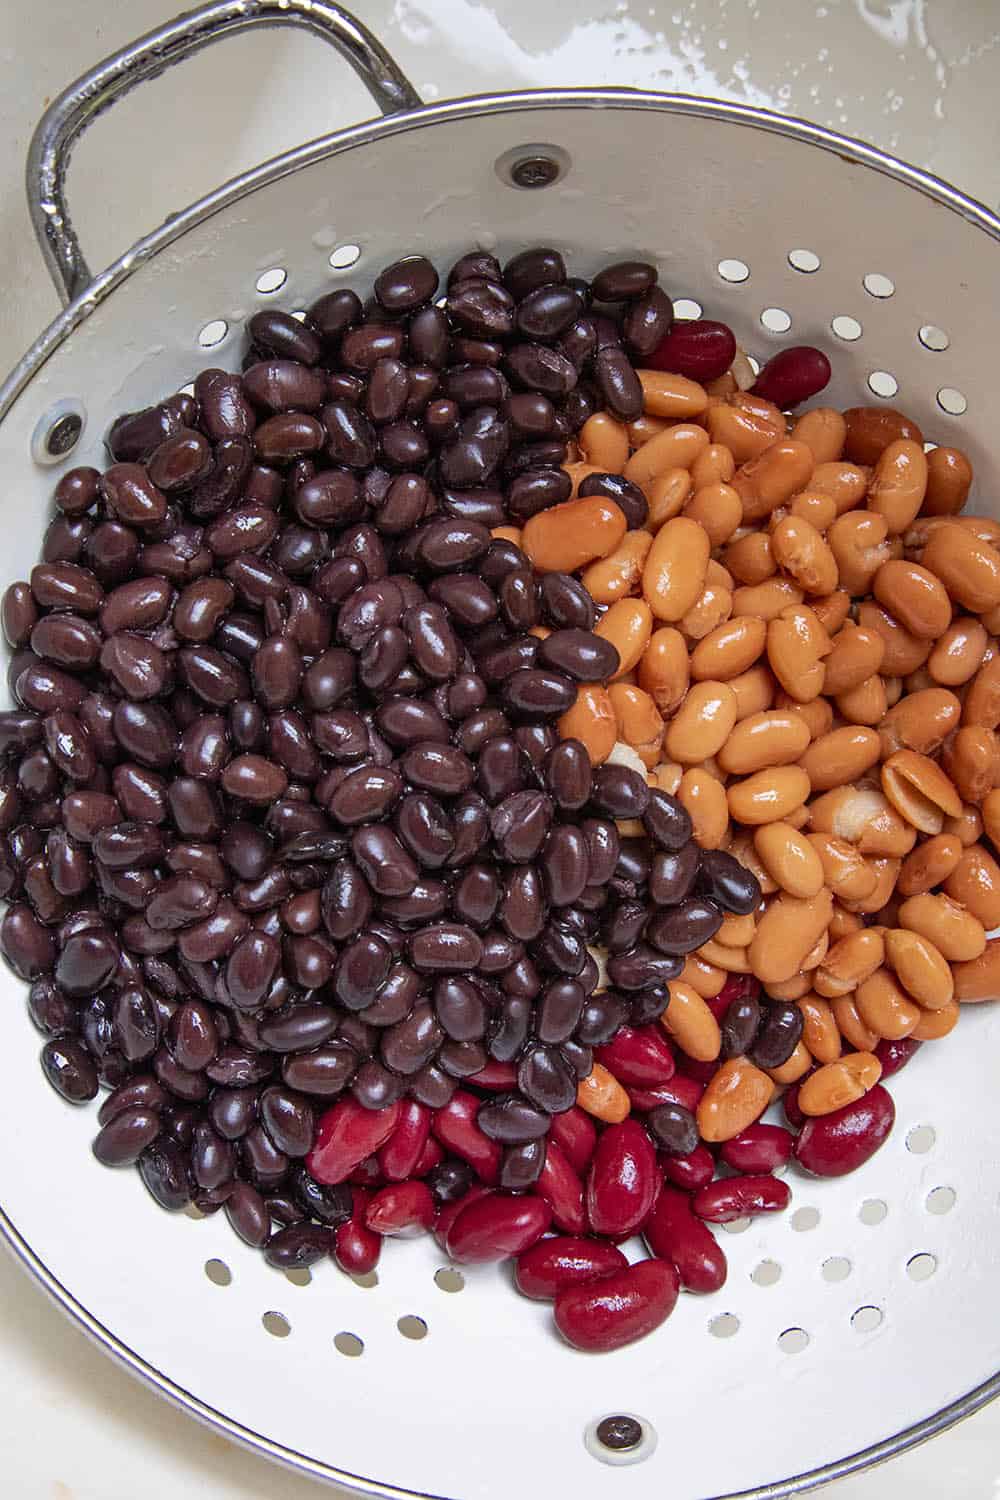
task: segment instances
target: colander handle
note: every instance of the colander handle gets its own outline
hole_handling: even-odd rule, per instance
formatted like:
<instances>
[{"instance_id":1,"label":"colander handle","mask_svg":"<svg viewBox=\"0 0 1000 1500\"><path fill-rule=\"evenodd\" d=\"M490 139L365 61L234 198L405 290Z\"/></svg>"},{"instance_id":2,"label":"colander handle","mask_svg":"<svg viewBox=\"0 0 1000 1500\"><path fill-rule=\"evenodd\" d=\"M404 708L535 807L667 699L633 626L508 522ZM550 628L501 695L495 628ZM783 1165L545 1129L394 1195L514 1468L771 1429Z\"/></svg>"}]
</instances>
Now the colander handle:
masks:
<instances>
[{"instance_id":1,"label":"colander handle","mask_svg":"<svg viewBox=\"0 0 1000 1500\"><path fill-rule=\"evenodd\" d=\"M65 178L74 143L95 118L137 86L220 39L258 27L289 25L302 26L335 48L353 67L384 116L422 106L421 98L385 48L363 24L331 0L219 0L182 14L103 60L61 93L43 114L29 146L26 187L32 224L49 271L61 299L67 304L86 290L93 280L72 225L65 199Z\"/></svg>"}]
</instances>

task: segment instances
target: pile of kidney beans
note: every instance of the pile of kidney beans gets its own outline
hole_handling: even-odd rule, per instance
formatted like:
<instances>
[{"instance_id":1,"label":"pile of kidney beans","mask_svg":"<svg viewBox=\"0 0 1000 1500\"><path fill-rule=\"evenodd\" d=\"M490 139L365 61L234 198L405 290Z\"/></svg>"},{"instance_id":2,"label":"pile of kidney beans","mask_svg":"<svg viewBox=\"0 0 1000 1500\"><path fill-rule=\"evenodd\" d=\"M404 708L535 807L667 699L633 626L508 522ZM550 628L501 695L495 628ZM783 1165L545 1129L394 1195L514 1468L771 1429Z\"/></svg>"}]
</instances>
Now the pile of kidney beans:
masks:
<instances>
[{"instance_id":1,"label":"pile of kidney beans","mask_svg":"<svg viewBox=\"0 0 1000 1500\"><path fill-rule=\"evenodd\" d=\"M277 1268L304 1267L329 1254L355 1275L375 1266L383 1236L430 1230L459 1263L518 1256L517 1283L526 1295L554 1299L559 1330L581 1348L616 1348L664 1320L682 1287L701 1293L722 1285L726 1263L706 1224L785 1206L788 1188L770 1173L791 1158L792 1134L758 1124L721 1148L724 1178L695 1124L698 1064L678 1064L658 1021L686 955L760 900L757 880L728 854L696 847L685 808L623 764L592 768L584 746L555 732L581 683L606 681L619 668L616 648L593 633L595 605L573 576L535 573L519 548L491 531L568 499L567 442L597 409L634 420L644 399L633 365L686 342L651 265L610 266L590 284L568 277L558 251L536 248L501 266L485 252L462 256L437 302L438 273L420 256L387 267L366 304L347 288L328 293L302 317L268 309L251 317L243 374L204 370L189 393L117 419L107 436L110 468L74 468L60 479L41 561L2 601L16 708L0 714L0 891L10 903L0 931L3 956L27 982L46 1075L65 1100L84 1104L105 1088L94 1152L108 1166L134 1165L161 1206L218 1211ZM846 1171L885 1138L892 1107L879 1087L856 1108L806 1123L797 1156L816 1172ZM604 1124L576 1106L577 1088L598 1062L627 1089L634 1116ZM734 356L730 331L705 323L688 340L688 363ZM735 977L711 1006L735 1025L741 1003L758 1013L756 981ZM642 492L609 474L604 489L635 527L645 518ZM641 1229L652 1257L630 1268L617 1243ZM644 837L619 837L620 819L641 820ZM594 949L609 952L606 989Z\"/></svg>"}]
</instances>

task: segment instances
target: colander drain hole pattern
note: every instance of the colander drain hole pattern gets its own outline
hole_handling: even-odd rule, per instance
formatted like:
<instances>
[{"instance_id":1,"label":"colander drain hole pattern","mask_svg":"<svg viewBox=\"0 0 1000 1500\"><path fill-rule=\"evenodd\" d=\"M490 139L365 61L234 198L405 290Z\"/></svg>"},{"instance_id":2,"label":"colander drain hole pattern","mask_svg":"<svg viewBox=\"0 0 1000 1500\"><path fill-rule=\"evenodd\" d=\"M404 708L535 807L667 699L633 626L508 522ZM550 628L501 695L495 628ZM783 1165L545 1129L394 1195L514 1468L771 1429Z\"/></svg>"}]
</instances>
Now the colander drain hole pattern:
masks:
<instances>
[{"instance_id":1,"label":"colander drain hole pattern","mask_svg":"<svg viewBox=\"0 0 1000 1500\"><path fill-rule=\"evenodd\" d=\"M722 286L738 292L751 281L751 267L737 257L724 257L715 267ZM865 383L870 397L891 402L900 392L899 380L892 371L878 368L869 371ZM777 305L761 308L757 320L764 333L781 338L790 332L794 320L787 310ZM896 294L894 279L882 272L868 271L860 278L864 293L875 302L886 301ZM361 246L347 241L337 244L326 258L330 269L339 273L355 269L363 254ZM968 399L958 387L942 386L934 393L937 408L948 416L959 418L968 411ZM840 342L855 343L864 337L864 324L852 314L840 313L830 318L829 329ZM799 247L786 251L786 264L800 274L813 276L822 270L822 258L815 250ZM918 345L927 352L940 353L950 348L950 335L936 324L924 323L915 331ZM232 332L228 321L221 317L206 322L198 332L197 343L204 350L216 350ZM288 282L288 272L283 266L265 268L255 279L256 294L270 298ZM674 299L675 316L680 320L700 319L704 314L703 306L697 299L683 296ZM749 350L746 355L755 376L762 363ZM291 314L301 321L307 314L299 308ZM36 453L36 462L46 461Z\"/></svg>"}]
</instances>

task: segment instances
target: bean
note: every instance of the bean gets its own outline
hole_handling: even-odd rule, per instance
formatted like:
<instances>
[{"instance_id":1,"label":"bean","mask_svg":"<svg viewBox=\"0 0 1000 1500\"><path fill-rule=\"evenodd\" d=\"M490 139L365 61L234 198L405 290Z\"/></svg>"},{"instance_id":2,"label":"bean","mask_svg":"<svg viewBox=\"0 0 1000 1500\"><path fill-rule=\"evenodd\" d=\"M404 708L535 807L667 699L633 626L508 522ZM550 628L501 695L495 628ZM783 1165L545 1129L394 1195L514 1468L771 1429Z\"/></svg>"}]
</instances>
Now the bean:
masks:
<instances>
[{"instance_id":1,"label":"bean","mask_svg":"<svg viewBox=\"0 0 1000 1500\"><path fill-rule=\"evenodd\" d=\"M669 1046L654 1027L635 1028L624 1025L604 1046L599 1048L599 1062L617 1081L631 1086L647 1087L668 1081L674 1074L674 1059Z\"/></svg>"},{"instance_id":2,"label":"bean","mask_svg":"<svg viewBox=\"0 0 1000 1500\"><path fill-rule=\"evenodd\" d=\"M899 908L899 925L917 933L935 946L948 962L966 962L976 959L985 950L986 938L982 922L947 895L920 894L906 899Z\"/></svg>"},{"instance_id":3,"label":"bean","mask_svg":"<svg viewBox=\"0 0 1000 1500\"><path fill-rule=\"evenodd\" d=\"M728 803L731 816L745 825L753 826L774 821L783 821L804 803L810 792L809 776L802 767L785 766L757 772L742 781L730 784L727 790Z\"/></svg>"},{"instance_id":4,"label":"bean","mask_svg":"<svg viewBox=\"0 0 1000 1500\"><path fill-rule=\"evenodd\" d=\"M731 735L736 721L736 699L731 689L723 682L701 681L691 688L667 729L664 744L669 757L684 764L697 764L718 753Z\"/></svg>"},{"instance_id":5,"label":"bean","mask_svg":"<svg viewBox=\"0 0 1000 1500\"><path fill-rule=\"evenodd\" d=\"M974 613L983 613L993 609L1000 601L1000 554L987 543L980 541L957 524L945 522L930 535L921 557L922 566L939 579L953 600Z\"/></svg>"},{"instance_id":6,"label":"bean","mask_svg":"<svg viewBox=\"0 0 1000 1500\"><path fill-rule=\"evenodd\" d=\"M604 1351L622 1347L644 1336L663 1323L673 1310L680 1285L678 1274L672 1263L661 1260L647 1260L631 1265L627 1269L583 1284L563 1287L557 1294L555 1305L556 1325L563 1337L576 1348L591 1351Z\"/></svg>"},{"instance_id":7,"label":"bean","mask_svg":"<svg viewBox=\"0 0 1000 1500\"><path fill-rule=\"evenodd\" d=\"M885 1141L894 1123L895 1113L891 1096L877 1083L861 1097L818 1118L808 1119L796 1143L795 1153L797 1162L806 1170L820 1176L839 1176L856 1169L871 1157Z\"/></svg>"},{"instance_id":8,"label":"bean","mask_svg":"<svg viewBox=\"0 0 1000 1500\"><path fill-rule=\"evenodd\" d=\"M758 1119L771 1099L774 1087L768 1076L743 1057L734 1057L722 1064L709 1083L697 1108L698 1126L703 1139L710 1142L723 1141L739 1134Z\"/></svg>"},{"instance_id":9,"label":"bean","mask_svg":"<svg viewBox=\"0 0 1000 1500\"><path fill-rule=\"evenodd\" d=\"M626 1118L631 1107L628 1095L623 1087L601 1064L595 1063L589 1075L578 1084L576 1099L578 1106L588 1114L608 1122L616 1123Z\"/></svg>"},{"instance_id":10,"label":"bean","mask_svg":"<svg viewBox=\"0 0 1000 1500\"><path fill-rule=\"evenodd\" d=\"M644 1237L651 1251L660 1258L675 1265L682 1285L688 1291L701 1294L718 1290L725 1282L727 1271L725 1255L701 1220L695 1217L686 1194L668 1186L661 1193L650 1217L643 1229Z\"/></svg>"},{"instance_id":11,"label":"bean","mask_svg":"<svg viewBox=\"0 0 1000 1500\"><path fill-rule=\"evenodd\" d=\"M721 1038L718 1023L704 999L690 986L678 981L669 984L670 1001L661 1019L665 1028L685 1053L697 1061L709 1062L720 1056Z\"/></svg>"},{"instance_id":12,"label":"bean","mask_svg":"<svg viewBox=\"0 0 1000 1500\"><path fill-rule=\"evenodd\" d=\"M600 1138L588 1171L586 1201L588 1221L593 1232L616 1237L634 1232L647 1217L656 1199L658 1187L655 1153L648 1134L637 1121L629 1119L617 1124L609 1125Z\"/></svg>"},{"instance_id":13,"label":"bean","mask_svg":"<svg viewBox=\"0 0 1000 1500\"><path fill-rule=\"evenodd\" d=\"M942 446L934 449L927 455L928 470L927 487L923 508L924 513L931 516L957 514L964 507L973 479L972 467L966 455L960 449Z\"/></svg>"},{"instance_id":14,"label":"bean","mask_svg":"<svg viewBox=\"0 0 1000 1500\"><path fill-rule=\"evenodd\" d=\"M44 1073L55 1090L69 1103L85 1103L96 1097L98 1090L98 1074L96 1066L83 1045L70 1036L50 1039L42 1049L41 1062Z\"/></svg>"},{"instance_id":15,"label":"bean","mask_svg":"<svg viewBox=\"0 0 1000 1500\"><path fill-rule=\"evenodd\" d=\"M652 363L656 369L674 372L705 384L722 376L729 368L736 354L736 338L726 324L705 319L676 321L656 348Z\"/></svg>"},{"instance_id":16,"label":"bean","mask_svg":"<svg viewBox=\"0 0 1000 1500\"><path fill-rule=\"evenodd\" d=\"M696 602L703 589L710 549L708 534L695 522L680 516L666 522L657 533L643 569L643 594L656 619L675 621L681 619Z\"/></svg>"},{"instance_id":17,"label":"bean","mask_svg":"<svg viewBox=\"0 0 1000 1500\"><path fill-rule=\"evenodd\" d=\"M713 1223L722 1223L763 1213L781 1211L788 1206L791 1194L787 1184L767 1175L746 1175L729 1177L707 1185L698 1190L691 1200L692 1212L698 1217Z\"/></svg>"}]
</instances>

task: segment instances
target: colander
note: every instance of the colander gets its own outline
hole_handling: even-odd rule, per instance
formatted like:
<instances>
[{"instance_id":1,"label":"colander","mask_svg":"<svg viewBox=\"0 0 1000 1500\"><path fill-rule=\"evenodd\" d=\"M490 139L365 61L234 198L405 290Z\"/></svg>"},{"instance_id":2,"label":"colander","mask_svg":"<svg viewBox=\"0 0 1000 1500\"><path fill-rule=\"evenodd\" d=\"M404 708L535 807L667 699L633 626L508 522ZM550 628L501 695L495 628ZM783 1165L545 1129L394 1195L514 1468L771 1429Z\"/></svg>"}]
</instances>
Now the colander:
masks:
<instances>
[{"instance_id":1,"label":"colander","mask_svg":"<svg viewBox=\"0 0 1000 1500\"><path fill-rule=\"evenodd\" d=\"M28 197L45 260L67 305L0 389L5 541L2 584L27 574L39 551L55 480L68 464L99 463L110 419L185 385L207 364L239 365L243 319L273 298L295 310L344 280L366 290L380 265L417 250L444 264L473 243L504 256L531 243L557 243L580 275L625 255L655 260L682 316L719 315L760 361L785 336L825 348L834 363L833 404L898 402L934 440L961 445L975 463L980 508L1000 514L994 384L1000 323L995 292L1000 220L953 188L872 148L800 121L702 99L618 89L507 93L425 107L391 58L355 18L321 0L219 0L144 37L73 84L44 115L29 153ZM1000 1168L995 1081L1000 1022L991 1006L970 1007L956 1033L891 1081L899 1118L889 1144L859 1173L835 1182L796 1177L792 1210L778 1220L728 1225L729 1284L709 1300L685 1295L666 1328L612 1356L581 1356L556 1339L547 1308L514 1296L507 1268L449 1268L430 1240L388 1246L377 1274L354 1282L329 1265L283 1277L235 1239L219 1216L197 1223L156 1210L136 1175L101 1169L88 1151L88 1126L44 1082L20 983L4 973L5 1053L0 1091L0 1228L15 1254L76 1322L145 1382L222 1433L294 1468L368 1494L486 1499L568 1493L581 1500L788 1496L893 1455L973 1411L1000 1391L996 1237ZM168 65L239 30L280 24L303 25L338 50L361 76L385 118L315 140L231 181L166 222L93 277L66 214L62 183L72 142L101 109ZM612 1413L638 1417L643 1440L617 1457L597 1440L596 1424Z\"/></svg>"}]
</instances>

